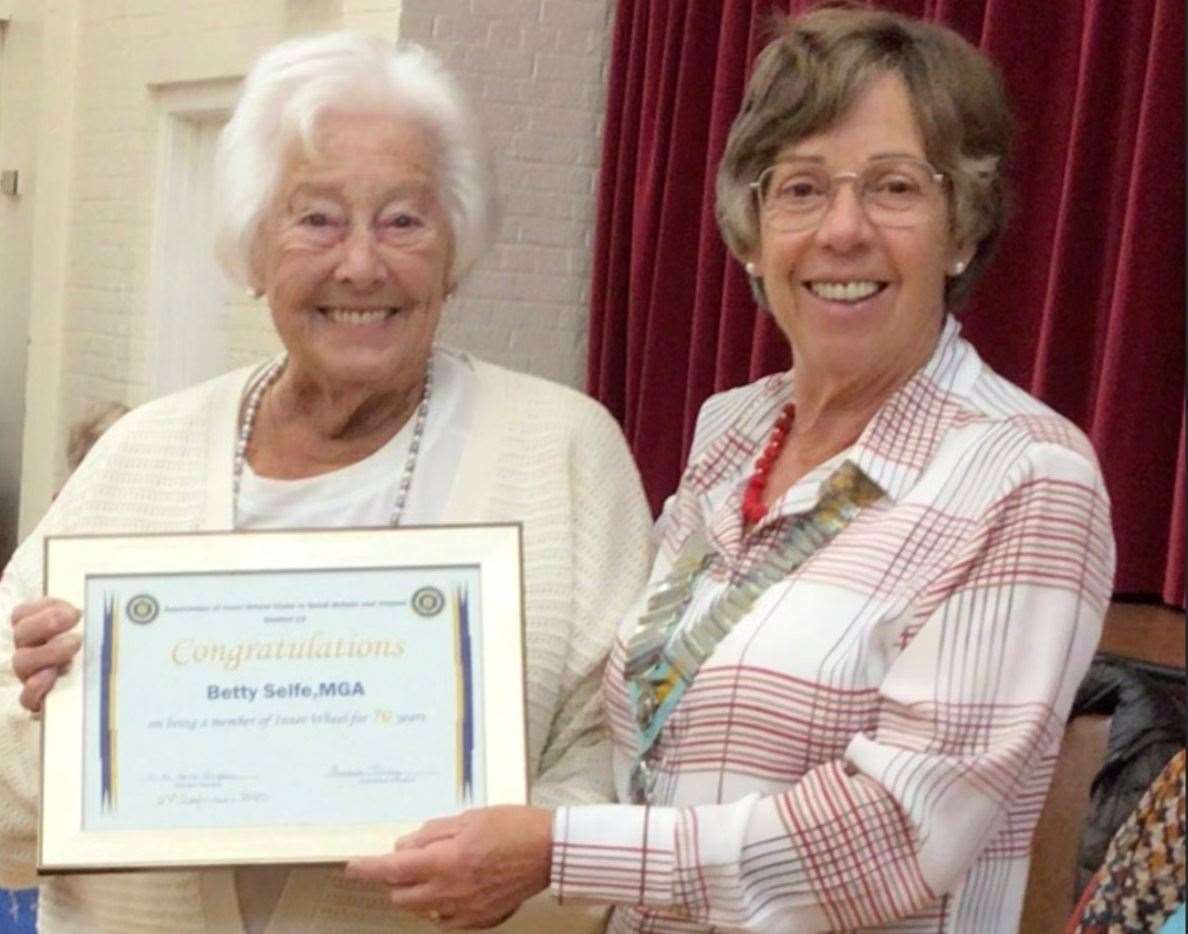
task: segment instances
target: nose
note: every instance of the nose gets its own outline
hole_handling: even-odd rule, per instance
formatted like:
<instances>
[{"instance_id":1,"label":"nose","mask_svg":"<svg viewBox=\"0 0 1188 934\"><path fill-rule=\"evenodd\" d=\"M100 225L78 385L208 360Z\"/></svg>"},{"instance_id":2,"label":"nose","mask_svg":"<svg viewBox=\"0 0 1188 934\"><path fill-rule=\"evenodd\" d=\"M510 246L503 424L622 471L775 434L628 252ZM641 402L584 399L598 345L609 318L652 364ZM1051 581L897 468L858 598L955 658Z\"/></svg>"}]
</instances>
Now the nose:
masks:
<instances>
[{"instance_id":1,"label":"nose","mask_svg":"<svg viewBox=\"0 0 1188 934\"><path fill-rule=\"evenodd\" d=\"M377 249L372 230L355 226L342 245L343 252L340 261L335 269L335 277L338 282L360 289L370 289L382 283L386 276L386 269Z\"/></svg>"},{"instance_id":2,"label":"nose","mask_svg":"<svg viewBox=\"0 0 1188 934\"><path fill-rule=\"evenodd\" d=\"M872 235L872 226L861 201L856 178L849 178L836 180L831 198L817 228L817 238L823 245L827 245L840 252L848 252L866 243Z\"/></svg>"}]
</instances>

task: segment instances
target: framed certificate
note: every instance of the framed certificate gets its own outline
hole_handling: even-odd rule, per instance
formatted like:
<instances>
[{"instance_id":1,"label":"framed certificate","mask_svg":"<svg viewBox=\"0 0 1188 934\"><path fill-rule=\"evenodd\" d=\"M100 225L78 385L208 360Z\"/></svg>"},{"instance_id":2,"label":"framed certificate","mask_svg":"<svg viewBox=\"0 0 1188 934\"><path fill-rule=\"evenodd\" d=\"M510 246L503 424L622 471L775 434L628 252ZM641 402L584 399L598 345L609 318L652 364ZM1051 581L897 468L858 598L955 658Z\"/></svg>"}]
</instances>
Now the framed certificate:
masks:
<instances>
[{"instance_id":1,"label":"framed certificate","mask_svg":"<svg viewBox=\"0 0 1188 934\"><path fill-rule=\"evenodd\" d=\"M520 526L489 525L360 530L55 537L46 540L46 593L82 608L83 649L46 699L42 723L42 778L38 869L45 873L262 864L325 864L389 850L395 838L430 818L485 804L527 801Z\"/></svg>"}]
</instances>

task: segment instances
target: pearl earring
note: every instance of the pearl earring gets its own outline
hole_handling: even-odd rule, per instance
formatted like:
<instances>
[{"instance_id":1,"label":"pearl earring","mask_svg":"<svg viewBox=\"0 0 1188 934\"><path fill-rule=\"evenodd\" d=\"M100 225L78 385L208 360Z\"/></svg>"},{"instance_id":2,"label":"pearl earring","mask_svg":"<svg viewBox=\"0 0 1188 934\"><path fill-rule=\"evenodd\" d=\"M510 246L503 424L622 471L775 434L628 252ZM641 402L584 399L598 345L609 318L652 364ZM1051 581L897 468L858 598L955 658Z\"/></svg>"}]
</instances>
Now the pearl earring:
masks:
<instances>
[{"instance_id":1,"label":"pearl earring","mask_svg":"<svg viewBox=\"0 0 1188 934\"><path fill-rule=\"evenodd\" d=\"M757 278L757 272L755 264L748 260L744 265L745 270L748 276L753 278Z\"/></svg>"},{"instance_id":2,"label":"pearl earring","mask_svg":"<svg viewBox=\"0 0 1188 934\"><path fill-rule=\"evenodd\" d=\"M966 267L966 262L962 260L958 260L953 265L951 274L954 276L960 276L964 271Z\"/></svg>"}]
</instances>

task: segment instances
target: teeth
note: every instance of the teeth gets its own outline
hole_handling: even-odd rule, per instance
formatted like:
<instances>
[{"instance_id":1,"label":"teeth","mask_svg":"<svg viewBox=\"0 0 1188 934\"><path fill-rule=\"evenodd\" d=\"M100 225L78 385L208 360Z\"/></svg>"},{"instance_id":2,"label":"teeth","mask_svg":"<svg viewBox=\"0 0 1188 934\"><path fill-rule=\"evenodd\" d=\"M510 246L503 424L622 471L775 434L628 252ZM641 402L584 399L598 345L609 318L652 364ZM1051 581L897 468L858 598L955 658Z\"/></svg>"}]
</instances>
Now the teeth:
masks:
<instances>
[{"instance_id":1,"label":"teeth","mask_svg":"<svg viewBox=\"0 0 1188 934\"><path fill-rule=\"evenodd\" d=\"M845 302L857 302L869 297L877 292L881 286L877 281L861 281L837 282L815 281L810 284L810 289L816 295L826 300Z\"/></svg>"},{"instance_id":2,"label":"teeth","mask_svg":"<svg viewBox=\"0 0 1188 934\"><path fill-rule=\"evenodd\" d=\"M356 325L362 325L376 323L386 319L390 313L388 309L377 309L364 311L341 308L325 309L325 314L332 322Z\"/></svg>"}]
</instances>

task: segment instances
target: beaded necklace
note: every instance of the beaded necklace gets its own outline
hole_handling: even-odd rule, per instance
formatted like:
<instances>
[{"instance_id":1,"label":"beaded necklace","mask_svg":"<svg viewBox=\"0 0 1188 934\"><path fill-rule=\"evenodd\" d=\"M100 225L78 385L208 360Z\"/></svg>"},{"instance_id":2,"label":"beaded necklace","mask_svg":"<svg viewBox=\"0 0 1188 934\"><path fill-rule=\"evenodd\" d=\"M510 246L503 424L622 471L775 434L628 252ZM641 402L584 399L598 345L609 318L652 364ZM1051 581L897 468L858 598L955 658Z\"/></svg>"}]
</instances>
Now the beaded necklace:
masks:
<instances>
[{"instance_id":1,"label":"beaded necklace","mask_svg":"<svg viewBox=\"0 0 1188 934\"><path fill-rule=\"evenodd\" d=\"M745 522L750 525L759 524L769 508L762 502L762 497L767 485L771 468L784 446L795 415L795 403L789 402L784 407L774 426L770 440L756 463L754 471L744 491L742 506L742 514Z\"/></svg>"},{"instance_id":2,"label":"beaded necklace","mask_svg":"<svg viewBox=\"0 0 1188 934\"><path fill-rule=\"evenodd\" d=\"M260 405L266 392L278 379L288 361L288 354L283 354L271 363L253 385L247 397L234 453L232 480L233 510L237 511L239 496L246 460L246 453ZM399 484L396 500L389 521L389 526L398 526L405 510L426 424L433 384L433 363L430 357L426 372L422 396L415 413L412 437Z\"/></svg>"}]
</instances>

